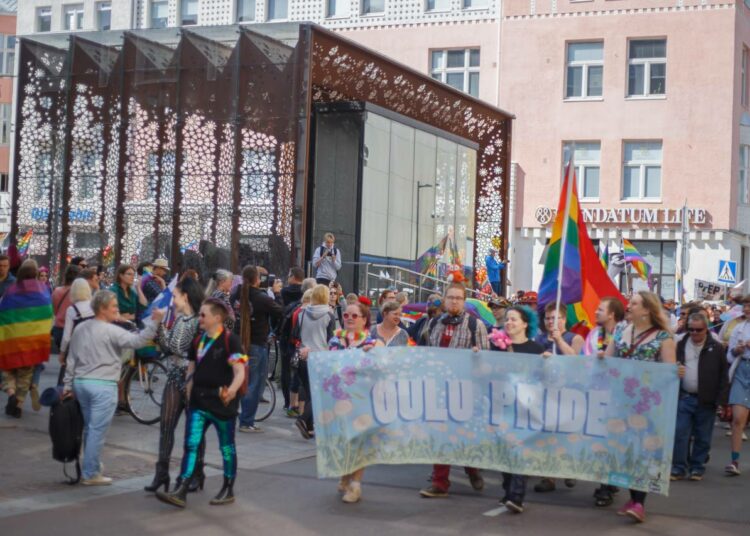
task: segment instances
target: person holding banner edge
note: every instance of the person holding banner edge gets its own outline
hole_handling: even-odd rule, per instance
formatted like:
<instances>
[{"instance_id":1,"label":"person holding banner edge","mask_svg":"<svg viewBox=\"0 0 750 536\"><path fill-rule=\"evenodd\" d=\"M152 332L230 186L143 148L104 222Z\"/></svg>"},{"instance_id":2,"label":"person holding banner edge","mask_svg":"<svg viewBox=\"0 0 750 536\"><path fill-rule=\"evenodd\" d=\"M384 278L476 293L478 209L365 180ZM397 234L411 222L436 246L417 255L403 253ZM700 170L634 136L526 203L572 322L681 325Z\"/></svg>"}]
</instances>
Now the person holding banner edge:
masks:
<instances>
[{"instance_id":1,"label":"person holding banner edge","mask_svg":"<svg viewBox=\"0 0 750 536\"><path fill-rule=\"evenodd\" d=\"M466 289L462 283L452 283L446 289L444 297L445 308L446 312L440 316L431 320L428 329L428 346L447 348L453 348L472 349L476 351L489 349L489 341L487 331L483 323L467 313L465 309ZM421 496L427 498L443 498L448 496L450 465L433 464L432 484L419 492ZM484 481L477 468L465 467L465 471L469 478L472 488L476 491L481 491L484 487Z\"/></svg>"},{"instance_id":2,"label":"person holding banner edge","mask_svg":"<svg viewBox=\"0 0 750 536\"><path fill-rule=\"evenodd\" d=\"M632 296L628 305L628 311L631 317L631 323L625 326L620 325L615 330L612 341L608 346L603 357L615 357L645 361L653 361L672 364L676 363L676 346L660 301L656 294L646 291L639 291ZM644 505L647 494L646 492L630 489L630 500L616 514L630 517L640 523L645 522L645 510Z\"/></svg>"}]
</instances>

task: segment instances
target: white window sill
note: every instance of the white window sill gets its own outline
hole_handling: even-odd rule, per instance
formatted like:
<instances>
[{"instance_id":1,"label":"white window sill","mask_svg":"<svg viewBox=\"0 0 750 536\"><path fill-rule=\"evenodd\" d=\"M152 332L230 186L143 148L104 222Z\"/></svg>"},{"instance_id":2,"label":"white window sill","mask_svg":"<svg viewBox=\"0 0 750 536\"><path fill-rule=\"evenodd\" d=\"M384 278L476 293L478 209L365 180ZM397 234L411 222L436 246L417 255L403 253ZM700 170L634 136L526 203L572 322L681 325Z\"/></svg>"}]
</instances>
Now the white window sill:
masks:
<instances>
[{"instance_id":1,"label":"white window sill","mask_svg":"<svg viewBox=\"0 0 750 536\"><path fill-rule=\"evenodd\" d=\"M366 18L381 17L385 16L385 12L372 12L370 13L362 13L359 17Z\"/></svg>"},{"instance_id":2,"label":"white window sill","mask_svg":"<svg viewBox=\"0 0 750 536\"><path fill-rule=\"evenodd\" d=\"M285 18L281 18L275 19L268 18L267 17L266 22L275 22L273 23L282 22L288 22L289 19Z\"/></svg>"},{"instance_id":3,"label":"white window sill","mask_svg":"<svg viewBox=\"0 0 750 536\"><path fill-rule=\"evenodd\" d=\"M626 96L625 99L627 101L651 100L666 100L666 95L634 95L632 96Z\"/></svg>"},{"instance_id":4,"label":"white window sill","mask_svg":"<svg viewBox=\"0 0 750 536\"><path fill-rule=\"evenodd\" d=\"M446 9L433 9L429 10L425 9L424 13L427 14L433 14L448 13L452 12L450 8Z\"/></svg>"},{"instance_id":5,"label":"white window sill","mask_svg":"<svg viewBox=\"0 0 750 536\"><path fill-rule=\"evenodd\" d=\"M330 15L326 17L325 16L325 20L342 20L350 18L350 15Z\"/></svg>"},{"instance_id":6,"label":"white window sill","mask_svg":"<svg viewBox=\"0 0 750 536\"><path fill-rule=\"evenodd\" d=\"M629 204L661 204L663 201L659 198L630 198L628 199L621 199L620 203Z\"/></svg>"},{"instance_id":7,"label":"white window sill","mask_svg":"<svg viewBox=\"0 0 750 536\"><path fill-rule=\"evenodd\" d=\"M599 203L601 199L597 198L579 198L579 201L582 203Z\"/></svg>"},{"instance_id":8,"label":"white window sill","mask_svg":"<svg viewBox=\"0 0 750 536\"><path fill-rule=\"evenodd\" d=\"M604 101L604 97L566 97L562 100L565 102L600 102Z\"/></svg>"}]
</instances>

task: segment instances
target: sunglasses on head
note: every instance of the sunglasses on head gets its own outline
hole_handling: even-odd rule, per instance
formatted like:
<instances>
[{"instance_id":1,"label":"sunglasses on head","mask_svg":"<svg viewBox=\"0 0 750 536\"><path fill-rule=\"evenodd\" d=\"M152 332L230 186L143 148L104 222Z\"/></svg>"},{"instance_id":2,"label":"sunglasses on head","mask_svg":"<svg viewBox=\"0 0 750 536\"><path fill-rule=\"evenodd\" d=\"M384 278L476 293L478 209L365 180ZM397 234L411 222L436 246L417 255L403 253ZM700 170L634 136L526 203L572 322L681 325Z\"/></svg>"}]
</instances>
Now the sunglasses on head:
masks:
<instances>
[{"instance_id":1,"label":"sunglasses on head","mask_svg":"<svg viewBox=\"0 0 750 536\"><path fill-rule=\"evenodd\" d=\"M343 318L346 319L354 319L363 318L363 315L362 315L358 313L343 313Z\"/></svg>"}]
</instances>

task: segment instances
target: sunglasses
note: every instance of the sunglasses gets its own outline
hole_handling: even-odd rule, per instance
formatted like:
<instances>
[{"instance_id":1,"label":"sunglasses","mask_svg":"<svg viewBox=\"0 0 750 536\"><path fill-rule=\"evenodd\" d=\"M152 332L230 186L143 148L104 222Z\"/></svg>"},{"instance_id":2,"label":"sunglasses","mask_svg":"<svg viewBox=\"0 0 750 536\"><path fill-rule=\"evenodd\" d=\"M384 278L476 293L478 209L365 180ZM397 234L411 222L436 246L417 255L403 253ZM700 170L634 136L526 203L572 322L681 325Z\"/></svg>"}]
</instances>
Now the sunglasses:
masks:
<instances>
[{"instance_id":1,"label":"sunglasses","mask_svg":"<svg viewBox=\"0 0 750 536\"><path fill-rule=\"evenodd\" d=\"M706 330L705 329L705 328L689 328L686 330L690 333L700 333Z\"/></svg>"},{"instance_id":2,"label":"sunglasses","mask_svg":"<svg viewBox=\"0 0 750 536\"><path fill-rule=\"evenodd\" d=\"M343 318L346 319L350 319L350 318L355 320L359 318L364 318L363 315L356 313L343 313Z\"/></svg>"}]
</instances>

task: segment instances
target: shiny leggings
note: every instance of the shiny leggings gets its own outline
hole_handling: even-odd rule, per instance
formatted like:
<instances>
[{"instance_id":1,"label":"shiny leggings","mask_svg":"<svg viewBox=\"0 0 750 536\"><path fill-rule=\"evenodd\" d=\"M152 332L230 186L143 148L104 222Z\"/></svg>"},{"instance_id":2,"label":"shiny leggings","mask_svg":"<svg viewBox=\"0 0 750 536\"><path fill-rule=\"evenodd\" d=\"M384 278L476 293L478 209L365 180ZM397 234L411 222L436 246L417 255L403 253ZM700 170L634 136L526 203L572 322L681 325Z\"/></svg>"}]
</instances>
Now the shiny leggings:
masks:
<instances>
[{"instance_id":1,"label":"shiny leggings","mask_svg":"<svg viewBox=\"0 0 750 536\"><path fill-rule=\"evenodd\" d=\"M186 401L184 387L184 371L177 367L170 374L164 389L162 397L159 444L157 467L157 473L169 473L170 460L175 440L175 432L179 419L186 407ZM204 438L199 445L196 466L201 472L204 464L205 444ZM185 438L188 434L188 419L186 418Z\"/></svg>"},{"instance_id":2,"label":"shiny leggings","mask_svg":"<svg viewBox=\"0 0 750 536\"><path fill-rule=\"evenodd\" d=\"M231 479L235 479L237 468L237 460L235 444L235 419L222 420L207 411L196 409L188 409L188 421L185 439L185 454L183 460L182 479L187 480L192 477L197 463L199 447L210 424L213 424L217 431L223 463L224 476Z\"/></svg>"}]
</instances>

